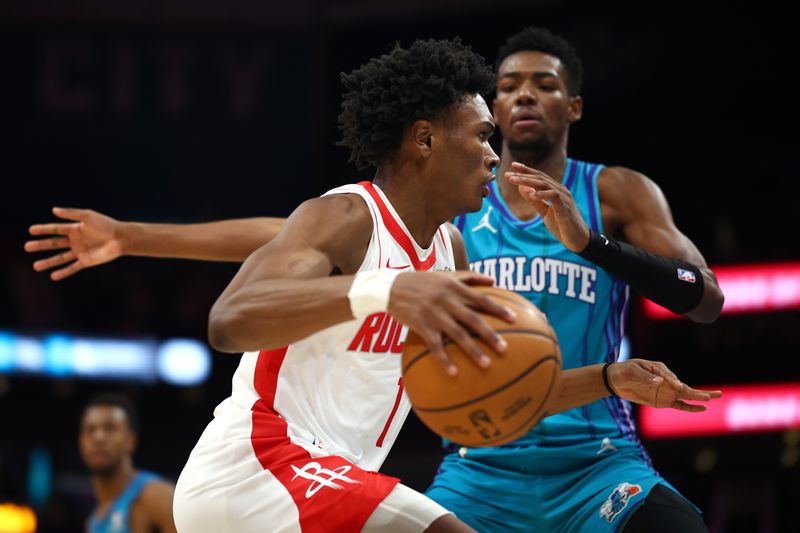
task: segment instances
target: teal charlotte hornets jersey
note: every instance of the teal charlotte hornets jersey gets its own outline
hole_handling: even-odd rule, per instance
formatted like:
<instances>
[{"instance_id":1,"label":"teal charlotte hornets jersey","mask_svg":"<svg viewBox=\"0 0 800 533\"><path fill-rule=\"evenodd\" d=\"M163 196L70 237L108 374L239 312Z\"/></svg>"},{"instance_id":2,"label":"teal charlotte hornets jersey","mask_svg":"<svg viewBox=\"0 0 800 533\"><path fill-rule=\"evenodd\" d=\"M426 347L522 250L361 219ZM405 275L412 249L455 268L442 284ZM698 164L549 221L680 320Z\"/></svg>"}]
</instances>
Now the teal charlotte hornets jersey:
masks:
<instances>
[{"instance_id":1,"label":"teal charlotte hornets jersey","mask_svg":"<svg viewBox=\"0 0 800 533\"><path fill-rule=\"evenodd\" d=\"M105 513L100 517L93 513L89 522L88 533L128 533L130 530L130 508L132 504L138 497L141 492L148 483L160 479L156 474L140 471L136 475L115 501L111 505Z\"/></svg>"},{"instance_id":2,"label":"teal charlotte hornets jersey","mask_svg":"<svg viewBox=\"0 0 800 533\"><path fill-rule=\"evenodd\" d=\"M616 360L624 330L629 298L628 286L564 247L548 230L540 217L525 221L517 219L508 208L499 191L496 182L491 182L489 195L480 211L457 217L454 222L463 234L471 270L494 277L498 286L521 293L546 314L557 335L563 358L563 367L567 369ZM544 419L526 436L514 443L548 446L570 445L600 438L630 436L632 442L638 445L629 404L615 397L609 398ZM603 166L568 159L563 180L588 226L599 233L603 231L597 187L597 178Z\"/></svg>"}]
</instances>

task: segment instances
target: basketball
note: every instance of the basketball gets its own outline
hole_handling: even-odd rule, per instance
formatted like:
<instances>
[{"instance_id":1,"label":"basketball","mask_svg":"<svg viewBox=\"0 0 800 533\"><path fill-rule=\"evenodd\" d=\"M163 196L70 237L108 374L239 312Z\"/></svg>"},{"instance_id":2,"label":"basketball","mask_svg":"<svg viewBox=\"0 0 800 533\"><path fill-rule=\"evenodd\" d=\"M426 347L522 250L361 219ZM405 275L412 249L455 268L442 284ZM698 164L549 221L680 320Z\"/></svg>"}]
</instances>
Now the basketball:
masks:
<instances>
[{"instance_id":1,"label":"basketball","mask_svg":"<svg viewBox=\"0 0 800 533\"><path fill-rule=\"evenodd\" d=\"M407 394L417 415L427 427L436 433L458 444L470 447L498 446L520 438L540 421L558 394L561 382L561 357L556 335L542 312L526 299L516 293L495 287L475 287L498 303L514 310L517 316L513 325L494 317L484 315L485 320L506 340L508 346L504 354L498 354L480 339L474 339L493 362L488 368L481 368L451 340L444 339L446 352L459 369L457 376L451 377L420 336L409 331L402 357L403 378Z\"/></svg>"}]
</instances>

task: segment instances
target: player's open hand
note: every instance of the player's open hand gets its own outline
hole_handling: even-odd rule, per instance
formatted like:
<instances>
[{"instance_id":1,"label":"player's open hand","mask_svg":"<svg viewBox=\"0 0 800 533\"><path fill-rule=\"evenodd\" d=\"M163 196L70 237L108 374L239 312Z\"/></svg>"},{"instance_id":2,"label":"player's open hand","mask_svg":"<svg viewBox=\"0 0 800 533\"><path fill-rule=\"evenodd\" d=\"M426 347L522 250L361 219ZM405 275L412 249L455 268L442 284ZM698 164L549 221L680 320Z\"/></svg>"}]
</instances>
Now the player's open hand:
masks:
<instances>
[{"instance_id":1,"label":"player's open hand","mask_svg":"<svg viewBox=\"0 0 800 533\"><path fill-rule=\"evenodd\" d=\"M581 252L589 242L589 230L579 211L569 190L561 183L544 173L516 162L511 165L511 171L504 173L510 183L518 187L520 195L534 207L542 218L549 231L562 243L569 249L575 252Z\"/></svg>"},{"instance_id":2,"label":"player's open hand","mask_svg":"<svg viewBox=\"0 0 800 533\"><path fill-rule=\"evenodd\" d=\"M492 301L489 297L470 288L470 285L493 286L494 278L465 271L461 272L411 272L398 275L392 287L388 309L391 315L422 337L451 376L457 374L457 368L448 356L444 348L445 338L451 339L480 366L487 367L491 361L475 341L474 337L480 338L497 352L502 353L508 344L484 319L480 313L492 315L513 324L516 316L513 311Z\"/></svg>"},{"instance_id":3,"label":"player's open hand","mask_svg":"<svg viewBox=\"0 0 800 533\"><path fill-rule=\"evenodd\" d=\"M58 281L70 276L85 268L99 265L113 260L123 255L123 247L118 235L120 222L110 217L91 210L53 207L53 213L58 217L72 222L62 222L32 225L29 229L29 234L43 238L27 241L24 246L27 252L37 252L55 250L59 252L47 258L38 260L33 263L34 270L41 271L64 266L50 273L51 280Z\"/></svg>"},{"instance_id":4,"label":"player's open hand","mask_svg":"<svg viewBox=\"0 0 800 533\"><path fill-rule=\"evenodd\" d=\"M722 395L722 391L707 391L694 389L681 382L674 373L661 362L638 359L632 359L626 361L612 364L608 368L608 377L610 386L620 397L638 404L661 408L672 408L690 412L701 412L706 410L706 405L689 403L685 401L707 402Z\"/></svg>"}]
</instances>

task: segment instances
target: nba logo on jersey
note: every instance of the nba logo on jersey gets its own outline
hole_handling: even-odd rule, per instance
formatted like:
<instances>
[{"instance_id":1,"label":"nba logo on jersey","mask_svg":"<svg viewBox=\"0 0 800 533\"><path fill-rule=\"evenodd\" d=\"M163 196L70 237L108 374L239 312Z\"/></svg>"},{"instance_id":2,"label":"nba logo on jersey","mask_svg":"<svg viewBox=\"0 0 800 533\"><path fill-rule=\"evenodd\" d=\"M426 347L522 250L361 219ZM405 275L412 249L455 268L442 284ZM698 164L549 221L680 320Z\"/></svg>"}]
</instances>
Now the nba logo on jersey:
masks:
<instances>
[{"instance_id":1,"label":"nba logo on jersey","mask_svg":"<svg viewBox=\"0 0 800 533\"><path fill-rule=\"evenodd\" d=\"M606 519L609 524L626 508L630 498L635 495L641 493L641 485L633 485L627 482L623 482L617 486L608 498L603 504L600 509L600 516Z\"/></svg>"},{"instance_id":2,"label":"nba logo on jersey","mask_svg":"<svg viewBox=\"0 0 800 533\"><path fill-rule=\"evenodd\" d=\"M126 529L125 518L124 513L117 511L112 514L111 519L110 531L122 531Z\"/></svg>"},{"instance_id":3,"label":"nba logo on jersey","mask_svg":"<svg viewBox=\"0 0 800 533\"><path fill-rule=\"evenodd\" d=\"M696 279L693 272L678 268L677 270L678 278L683 281L691 283L695 283Z\"/></svg>"}]
</instances>

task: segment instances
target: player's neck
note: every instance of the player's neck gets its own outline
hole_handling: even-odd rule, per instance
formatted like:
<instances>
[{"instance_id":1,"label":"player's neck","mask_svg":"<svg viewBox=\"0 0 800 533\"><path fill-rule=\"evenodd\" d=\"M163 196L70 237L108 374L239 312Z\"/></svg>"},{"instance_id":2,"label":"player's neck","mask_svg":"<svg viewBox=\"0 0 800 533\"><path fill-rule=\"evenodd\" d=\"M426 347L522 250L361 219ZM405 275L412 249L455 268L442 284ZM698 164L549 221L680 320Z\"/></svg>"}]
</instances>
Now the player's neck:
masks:
<instances>
[{"instance_id":1,"label":"player's neck","mask_svg":"<svg viewBox=\"0 0 800 533\"><path fill-rule=\"evenodd\" d=\"M420 247L426 248L430 245L435 234L440 226L455 216L448 213L441 213L439 204L442 199L428 193L418 175L412 172L404 172L403 168L397 169L390 166L382 166L378 170L372 182L381 189L403 222L413 238Z\"/></svg>"},{"instance_id":2,"label":"player's neck","mask_svg":"<svg viewBox=\"0 0 800 533\"><path fill-rule=\"evenodd\" d=\"M136 471L129 460L123 462L119 469L107 475L92 475L92 483L99 507L106 505L115 500L126 488L136 474Z\"/></svg>"}]
</instances>

